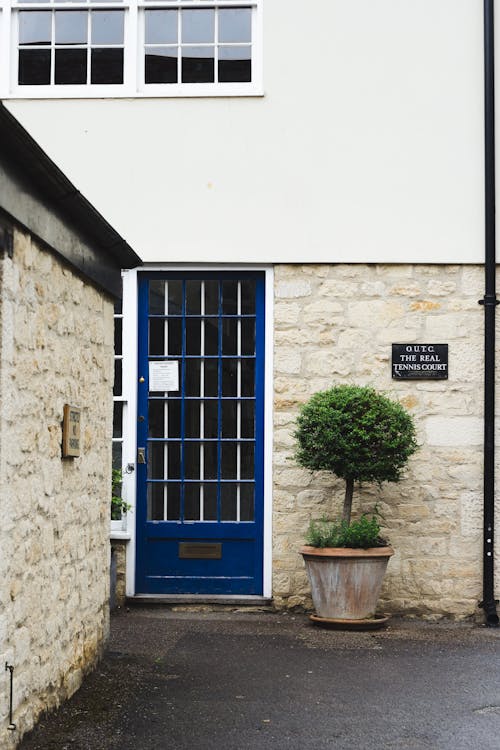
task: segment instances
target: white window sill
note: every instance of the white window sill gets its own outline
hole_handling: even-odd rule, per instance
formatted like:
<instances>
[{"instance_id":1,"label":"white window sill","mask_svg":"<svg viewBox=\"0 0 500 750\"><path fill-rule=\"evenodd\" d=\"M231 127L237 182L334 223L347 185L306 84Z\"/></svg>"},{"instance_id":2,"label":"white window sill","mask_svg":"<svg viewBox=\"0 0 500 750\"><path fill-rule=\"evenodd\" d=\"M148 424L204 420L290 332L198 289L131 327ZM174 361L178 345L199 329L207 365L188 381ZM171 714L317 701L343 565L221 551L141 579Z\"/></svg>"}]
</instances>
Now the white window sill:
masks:
<instances>
[{"instance_id":1,"label":"white window sill","mask_svg":"<svg viewBox=\"0 0 500 750\"><path fill-rule=\"evenodd\" d=\"M123 87L105 87L41 86L25 86L17 88L11 92L0 94L0 98L5 100L14 99L51 99L55 100L78 99L121 99L194 98L218 98L229 97L234 98L257 97L264 97L264 89L251 86L245 88L230 86L194 84L196 85L169 88L152 86L146 90L139 91L127 89Z\"/></svg>"},{"instance_id":2,"label":"white window sill","mask_svg":"<svg viewBox=\"0 0 500 750\"><path fill-rule=\"evenodd\" d=\"M131 537L130 533L126 531L115 530L111 529L110 532L110 541L130 541Z\"/></svg>"}]
</instances>

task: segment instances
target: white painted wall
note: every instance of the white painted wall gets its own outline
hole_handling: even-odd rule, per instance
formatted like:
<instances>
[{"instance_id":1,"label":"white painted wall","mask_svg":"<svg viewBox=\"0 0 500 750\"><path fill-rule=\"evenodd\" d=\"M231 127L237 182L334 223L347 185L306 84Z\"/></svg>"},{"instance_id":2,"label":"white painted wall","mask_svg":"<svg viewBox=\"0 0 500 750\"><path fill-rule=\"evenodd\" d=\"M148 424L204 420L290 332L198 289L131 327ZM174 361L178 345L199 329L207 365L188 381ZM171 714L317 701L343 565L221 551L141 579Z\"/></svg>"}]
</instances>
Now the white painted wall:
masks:
<instances>
[{"instance_id":1,"label":"white painted wall","mask_svg":"<svg viewBox=\"0 0 500 750\"><path fill-rule=\"evenodd\" d=\"M255 98L35 101L8 101L8 106L71 179L146 261L155 262L479 262L483 252L483 165L482 2L469 0L317 0L313 3L294 0L264 0L264 96Z\"/></svg>"}]
</instances>

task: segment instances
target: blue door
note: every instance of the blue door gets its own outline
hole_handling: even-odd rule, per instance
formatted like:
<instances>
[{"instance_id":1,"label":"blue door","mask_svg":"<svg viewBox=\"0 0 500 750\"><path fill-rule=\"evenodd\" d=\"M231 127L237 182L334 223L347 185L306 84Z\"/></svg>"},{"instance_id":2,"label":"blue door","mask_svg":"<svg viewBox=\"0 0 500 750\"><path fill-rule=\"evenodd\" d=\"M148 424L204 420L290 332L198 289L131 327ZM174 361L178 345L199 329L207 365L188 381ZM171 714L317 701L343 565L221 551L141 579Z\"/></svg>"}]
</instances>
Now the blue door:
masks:
<instances>
[{"instance_id":1,"label":"blue door","mask_svg":"<svg viewBox=\"0 0 500 750\"><path fill-rule=\"evenodd\" d=\"M137 593L162 594L260 595L263 591L263 434L264 388L264 274L254 273L150 273L141 274L139 285L139 322L137 504Z\"/></svg>"}]
</instances>

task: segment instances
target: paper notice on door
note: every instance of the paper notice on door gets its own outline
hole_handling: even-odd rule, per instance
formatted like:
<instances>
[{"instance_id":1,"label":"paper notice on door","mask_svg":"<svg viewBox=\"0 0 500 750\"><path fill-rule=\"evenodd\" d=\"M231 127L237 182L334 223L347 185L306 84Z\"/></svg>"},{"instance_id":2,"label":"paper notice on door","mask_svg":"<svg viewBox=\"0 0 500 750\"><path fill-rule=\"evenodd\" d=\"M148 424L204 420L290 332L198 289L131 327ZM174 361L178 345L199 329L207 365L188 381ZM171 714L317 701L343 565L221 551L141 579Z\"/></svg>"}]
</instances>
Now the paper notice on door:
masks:
<instances>
[{"instance_id":1,"label":"paper notice on door","mask_svg":"<svg viewBox=\"0 0 500 750\"><path fill-rule=\"evenodd\" d=\"M155 391L166 392L179 390L179 361L149 361L149 392Z\"/></svg>"}]
</instances>

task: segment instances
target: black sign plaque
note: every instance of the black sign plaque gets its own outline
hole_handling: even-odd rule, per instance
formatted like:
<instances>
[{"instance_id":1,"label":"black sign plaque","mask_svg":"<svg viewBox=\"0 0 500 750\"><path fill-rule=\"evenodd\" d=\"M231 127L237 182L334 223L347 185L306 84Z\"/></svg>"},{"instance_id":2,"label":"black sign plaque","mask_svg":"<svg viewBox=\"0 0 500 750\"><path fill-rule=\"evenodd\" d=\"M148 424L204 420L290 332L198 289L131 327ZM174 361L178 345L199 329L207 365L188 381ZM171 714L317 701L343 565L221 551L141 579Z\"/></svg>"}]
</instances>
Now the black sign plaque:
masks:
<instances>
[{"instance_id":1,"label":"black sign plaque","mask_svg":"<svg viewBox=\"0 0 500 750\"><path fill-rule=\"evenodd\" d=\"M407 344L392 344L392 378L396 380L401 379L448 379L448 344Z\"/></svg>"}]
</instances>

